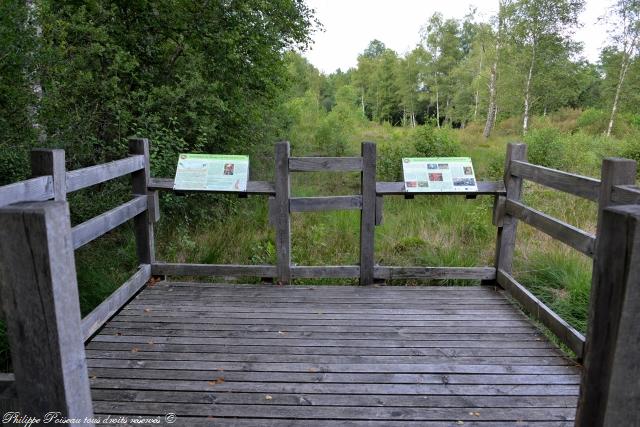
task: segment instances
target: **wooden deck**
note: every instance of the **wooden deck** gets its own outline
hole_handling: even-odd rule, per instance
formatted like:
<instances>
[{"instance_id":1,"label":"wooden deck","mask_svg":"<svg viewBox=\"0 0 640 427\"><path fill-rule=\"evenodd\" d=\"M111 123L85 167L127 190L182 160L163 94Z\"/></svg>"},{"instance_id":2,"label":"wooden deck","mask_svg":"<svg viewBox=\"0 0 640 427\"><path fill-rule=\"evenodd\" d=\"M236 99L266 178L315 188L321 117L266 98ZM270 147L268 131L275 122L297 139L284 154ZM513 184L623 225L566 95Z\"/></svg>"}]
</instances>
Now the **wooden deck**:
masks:
<instances>
[{"instance_id":1,"label":"wooden deck","mask_svg":"<svg viewBox=\"0 0 640 427\"><path fill-rule=\"evenodd\" d=\"M158 415L176 413L178 425L193 425L203 423L224 426L350 426L512 425L573 426L579 388L579 368L561 354L502 293L486 287L400 287L264 286L161 282L146 288L133 300L86 346L95 414Z\"/></svg>"}]
</instances>

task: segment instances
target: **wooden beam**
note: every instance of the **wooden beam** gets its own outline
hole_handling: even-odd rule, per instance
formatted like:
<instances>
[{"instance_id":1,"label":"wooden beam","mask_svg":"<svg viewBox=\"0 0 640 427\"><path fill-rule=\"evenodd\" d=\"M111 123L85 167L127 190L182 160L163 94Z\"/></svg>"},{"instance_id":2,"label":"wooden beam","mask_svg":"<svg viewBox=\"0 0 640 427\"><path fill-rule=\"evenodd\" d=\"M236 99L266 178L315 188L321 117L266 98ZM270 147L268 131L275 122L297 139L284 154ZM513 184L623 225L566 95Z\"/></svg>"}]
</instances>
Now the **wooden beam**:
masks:
<instances>
[{"instance_id":1,"label":"wooden beam","mask_svg":"<svg viewBox=\"0 0 640 427\"><path fill-rule=\"evenodd\" d=\"M360 277L360 266L291 266L291 278L356 278Z\"/></svg>"},{"instance_id":2,"label":"wooden beam","mask_svg":"<svg viewBox=\"0 0 640 427\"><path fill-rule=\"evenodd\" d=\"M637 166L635 161L629 159L615 158L607 158L603 160L601 168L601 183L600 192L598 200L598 218L596 232L596 238L599 237L601 226L601 218L603 210L608 207L616 204L613 198L613 190L615 186L622 185L635 185Z\"/></svg>"},{"instance_id":3,"label":"wooden beam","mask_svg":"<svg viewBox=\"0 0 640 427\"><path fill-rule=\"evenodd\" d=\"M466 191L444 192L406 193L404 185L404 182L376 182L376 194L385 196L394 195L426 196L441 195L493 195L497 194L502 195L506 194L504 183L500 182L486 181L477 181L478 191Z\"/></svg>"},{"instance_id":4,"label":"wooden beam","mask_svg":"<svg viewBox=\"0 0 640 427\"><path fill-rule=\"evenodd\" d=\"M248 181L247 184L246 194L267 195L275 196L275 189L273 183L265 181ZM151 178L149 186L149 190L156 191L173 191L174 183L174 178ZM237 193L239 192L220 191L180 190L181 192L196 193L200 192L215 193Z\"/></svg>"},{"instance_id":5,"label":"wooden beam","mask_svg":"<svg viewBox=\"0 0 640 427\"><path fill-rule=\"evenodd\" d=\"M132 173L133 194L137 196L144 196L148 198L147 206L156 204L148 189L150 178L150 162L149 141L144 138L131 138L129 141L129 152L134 156L140 156L142 159L142 167ZM134 229L138 259L140 264L152 264L155 260L155 248L153 219L148 208L134 217Z\"/></svg>"},{"instance_id":6,"label":"wooden beam","mask_svg":"<svg viewBox=\"0 0 640 427\"><path fill-rule=\"evenodd\" d=\"M571 225L556 219L544 213L526 206L521 203L507 199L506 202L506 213L530 225L552 237L590 257L593 257L595 246L595 236L588 233Z\"/></svg>"},{"instance_id":7,"label":"wooden beam","mask_svg":"<svg viewBox=\"0 0 640 427\"><path fill-rule=\"evenodd\" d=\"M128 202L76 226L72 230L72 236L74 249L77 249L101 236L140 214L144 212L147 208L147 196L137 196Z\"/></svg>"},{"instance_id":8,"label":"wooden beam","mask_svg":"<svg viewBox=\"0 0 640 427\"><path fill-rule=\"evenodd\" d=\"M383 220L384 216L383 214L384 210L384 200L383 196L378 195L376 196L375 217L375 225L378 226L383 224Z\"/></svg>"},{"instance_id":9,"label":"wooden beam","mask_svg":"<svg viewBox=\"0 0 640 427\"><path fill-rule=\"evenodd\" d=\"M135 296L149 280L151 276L151 266L147 264L140 266L138 270L130 278L99 305L95 309L82 319L81 324L83 340L88 341L100 328Z\"/></svg>"},{"instance_id":10,"label":"wooden beam","mask_svg":"<svg viewBox=\"0 0 640 427\"><path fill-rule=\"evenodd\" d=\"M521 304L526 311L548 328L566 345L575 353L578 359L582 357L585 339L583 335L572 327L552 310L548 307L517 281L508 273L503 270L498 270L497 275L497 280L501 287L507 291L516 301Z\"/></svg>"},{"instance_id":11,"label":"wooden beam","mask_svg":"<svg viewBox=\"0 0 640 427\"><path fill-rule=\"evenodd\" d=\"M617 185L612 187L611 201L617 204L640 204L640 188L635 185Z\"/></svg>"},{"instance_id":12,"label":"wooden beam","mask_svg":"<svg viewBox=\"0 0 640 427\"><path fill-rule=\"evenodd\" d=\"M3 186L0 186L0 207L16 203L48 200L54 197L53 184L53 180L52 176L41 176L39 177L30 179Z\"/></svg>"},{"instance_id":13,"label":"wooden beam","mask_svg":"<svg viewBox=\"0 0 640 427\"><path fill-rule=\"evenodd\" d=\"M358 195L354 195L352 196L335 196L313 197L294 197L290 198L290 212L304 212L319 211L342 210L355 210L362 209L362 196Z\"/></svg>"},{"instance_id":14,"label":"wooden beam","mask_svg":"<svg viewBox=\"0 0 640 427\"><path fill-rule=\"evenodd\" d=\"M640 425L640 388L638 384L640 377L640 310L640 205L604 208L601 218L601 230L594 262L584 360L584 368L576 421L576 427Z\"/></svg>"},{"instance_id":15,"label":"wooden beam","mask_svg":"<svg viewBox=\"0 0 640 427\"><path fill-rule=\"evenodd\" d=\"M276 235L277 275L277 279L280 284L289 284L291 277L291 241L290 218L290 188L289 165L290 147L288 141L282 141L275 144L275 203L273 213L276 222L275 231Z\"/></svg>"},{"instance_id":16,"label":"wooden beam","mask_svg":"<svg viewBox=\"0 0 640 427\"><path fill-rule=\"evenodd\" d=\"M361 145L361 150L363 166L361 174L361 180L362 206L360 224L360 285L372 285L374 281L374 249L376 214L376 145L372 142L363 142Z\"/></svg>"},{"instance_id":17,"label":"wooden beam","mask_svg":"<svg viewBox=\"0 0 640 427\"><path fill-rule=\"evenodd\" d=\"M513 175L561 191L594 201L598 200L600 189L600 180L569 173L517 160L511 163L511 171Z\"/></svg>"},{"instance_id":18,"label":"wooden beam","mask_svg":"<svg viewBox=\"0 0 640 427\"><path fill-rule=\"evenodd\" d=\"M69 193L95 185L144 169L145 156L139 155L135 155L127 158L107 163L76 170L67 172L66 175L66 191Z\"/></svg>"},{"instance_id":19,"label":"wooden beam","mask_svg":"<svg viewBox=\"0 0 640 427\"><path fill-rule=\"evenodd\" d=\"M289 172L338 172L361 171L363 167L363 159L360 157L290 157L289 162Z\"/></svg>"},{"instance_id":20,"label":"wooden beam","mask_svg":"<svg viewBox=\"0 0 640 427\"><path fill-rule=\"evenodd\" d=\"M165 263L157 262L152 265L151 270L151 275L184 276L216 276L220 277L229 276L272 277L276 277L276 267L272 265L231 265L209 264L191 264Z\"/></svg>"},{"instance_id":21,"label":"wooden beam","mask_svg":"<svg viewBox=\"0 0 640 427\"><path fill-rule=\"evenodd\" d=\"M374 266L374 278L379 279L391 280L394 279L428 279L439 280L443 279L482 280L494 280L496 277L496 271L494 267L404 267Z\"/></svg>"},{"instance_id":22,"label":"wooden beam","mask_svg":"<svg viewBox=\"0 0 640 427\"><path fill-rule=\"evenodd\" d=\"M16 382L16 389L22 413L39 417L51 411L57 411L70 418L92 417L92 404L83 342L80 330L80 310L74 257L70 234L71 230L67 202L52 202L19 204L0 209L0 294L6 319L7 332Z\"/></svg>"},{"instance_id":23,"label":"wooden beam","mask_svg":"<svg viewBox=\"0 0 640 427\"><path fill-rule=\"evenodd\" d=\"M45 176L52 176L53 182L54 201L66 201L66 181L65 154L64 150L58 149L33 149L30 154L31 166L31 173L32 177Z\"/></svg>"}]
</instances>

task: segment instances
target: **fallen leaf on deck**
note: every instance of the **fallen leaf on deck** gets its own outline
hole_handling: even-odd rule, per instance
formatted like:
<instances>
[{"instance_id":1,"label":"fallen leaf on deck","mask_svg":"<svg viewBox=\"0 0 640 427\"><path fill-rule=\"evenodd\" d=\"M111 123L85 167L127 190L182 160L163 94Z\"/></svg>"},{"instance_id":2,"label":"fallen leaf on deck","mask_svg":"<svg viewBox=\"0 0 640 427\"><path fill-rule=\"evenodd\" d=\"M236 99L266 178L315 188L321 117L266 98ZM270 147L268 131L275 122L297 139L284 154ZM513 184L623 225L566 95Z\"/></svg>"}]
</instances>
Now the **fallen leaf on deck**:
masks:
<instances>
[{"instance_id":1,"label":"fallen leaf on deck","mask_svg":"<svg viewBox=\"0 0 640 427\"><path fill-rule=\"evenodd\" d=\"M151 312L151 309L147 308L146 307L143 311L146 313Z\"/></svg>"},{"instance_id":2,"label":"fallen leaf on deck","mask_svg":"<svg viewBox=\"0 0 640 427\"><path fill-rule=\"evenodd\" d=\"M135 348L132 348L131 352L135 352L134 353L139 351L139 349L134 347Z\"/></svg>"},{"instance_id":3,"label":"fallen leaf on deck","mask_svg":"<svg viewBox=\"0 0 640 427\"><path fill-rule=\"evenodd\" d=\"M316 368L309 368L308 371L311 372L317 372L320 370Z\"/></svg>"},{"instance_id":4,"label":"fallen leaf on deck","mask_svg":"<svg viewBox=\"0 0 640 427\"><path fill-rule=\"evenodd\" d=\"M272 400L272 396L270 395L266 395L265 398L267 400Z\"/></svg>"}]
</instances>

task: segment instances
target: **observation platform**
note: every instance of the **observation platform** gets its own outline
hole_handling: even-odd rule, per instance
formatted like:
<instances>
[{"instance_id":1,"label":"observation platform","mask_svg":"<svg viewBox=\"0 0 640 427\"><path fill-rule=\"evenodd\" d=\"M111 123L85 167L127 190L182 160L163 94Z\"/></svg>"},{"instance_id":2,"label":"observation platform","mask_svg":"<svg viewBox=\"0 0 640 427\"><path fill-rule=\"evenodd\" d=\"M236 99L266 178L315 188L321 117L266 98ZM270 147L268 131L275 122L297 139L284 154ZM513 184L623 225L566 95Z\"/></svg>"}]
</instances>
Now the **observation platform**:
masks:
<instances>
[{"instance_id":1,"label":"observation platform","mask_svg":"<svg viewBox=\"0 0 640 427\"><path fill-rule=\"evenodd\" d=\"M148 285L85 346L95 415L162 416L174 412L180 425L261 426L419 426L445 425L502 426L512 425L573 426L580 384L580 368L544 337L528 318L496 288L487 286L456 287L342 286L280 286L163 282Z\"/></svg>"}]
</instances>

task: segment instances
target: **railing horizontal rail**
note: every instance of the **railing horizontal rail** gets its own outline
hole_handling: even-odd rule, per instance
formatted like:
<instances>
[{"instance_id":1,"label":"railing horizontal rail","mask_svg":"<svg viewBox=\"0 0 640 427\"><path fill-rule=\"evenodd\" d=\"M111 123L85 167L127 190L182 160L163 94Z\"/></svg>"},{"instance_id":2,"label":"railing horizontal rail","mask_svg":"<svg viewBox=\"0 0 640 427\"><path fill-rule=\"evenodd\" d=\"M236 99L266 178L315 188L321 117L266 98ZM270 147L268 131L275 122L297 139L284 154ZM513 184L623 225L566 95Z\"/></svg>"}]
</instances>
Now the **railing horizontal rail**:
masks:
<instances>
[{"instance_id":1,"label":"railing horizontal rail","mask_svg":"<svg viewBox=\"0 0 640 427\"><path fill-rule=\"evenodd\" d=\"M349 265L345 266L291 266L291 277L294 278L358 278L360 275L360 267L357 265Z\"/></svg>"},{"instance_id":2,"label":"railing horizontal rail","mask_svg":"<svg viewBox=\"0 0 640 427\"><path fill-rule=\"evenodd\" d=\"M151 266L148 264L142 264L139 268L131 277L105 300L86 316L82 319L81 324L83 340L87 341L91 336L126 304L149 280L151 276Z\"/></svg>"},{"instance_id":3,"label":"railing horizontal rail","mask_svg":"<svg viewBox=\"0 0 640 427\"><path fill-rule=\"evenodd\" d=\"M333 172L338 172L361 171L363 167L363 162L362 157L289 157L289 171L294 172L314 172L318 171Z\"/></svg>"},{"instance_id":4,"label":"railing horizontal rail","mask_svg":"<svg viewBox=\"0 0 640 427\"><path fill-rule=\"evenodd\" d=\"M316 211L339 210L357 210L362 208L362 196L358 195L354 195L352 196L338 196L316 197L294 197L290 198L290 212L307 212Z\"/></svg>"},{"instance_id":5,"label":"railing horizontal rail","mask_svg":"<svg viewBox=\"0 0 640 427\"><path fill-rule=\"evenodd\" d=\"M390 280L397 279L459 279L482 280L494 280L496 277L496 271L495 267L402 267L380 266L374 266L374 278Z\"/></svg>"},{"instance_id":6,"label":"railing horizontal rail","mask_svg":"<svg viewBox=\"0 0 640 427\"><path fill-rule=\"evenodd\" d=\"M595 246L595 237L592 235L571 225L551 217L541 212L526 206L519 202L507 199L506 202L506 213L532 226L553 238L579 251L588 256L593 257Z\"/></svg>"},{"instance_id":7,"label":"railing horizontal rail","mask_svg":"<svg viewBox=\"0 0 640 427\"><path fill-rule=\"evenodd\" d=\"M205 264L194 264L164 263L159 262L152 264L151 269L152 275L194 276L242 276L265 277L276 277L276 267L272 265L227 265Z\"/></svg>"},{"instance_id":8,"label":"railing horizontal rail","mask_svg":"<svg viewBox=\"0 0 640 427\"><path fill-rule=\"evenodd\" d=\"M613 202L620 204L640 204L640 188L634 185L619 185L617 186L613 186L612 191L611 198Z\"/></svg>"},{"instance_id":9,"label":"railing horizontal rail","mask_svg":"<svg viewBox=\"0 0 640 427\"><path fill-rule=\"evenodd\" d=\"M600 180L569 173L517 160L512 160L510 171L512 175L561 191L593 201L597 201L599 197L600 184Z\"/></svg>"},{"instance_id":10,"label":"railing horizontal rail","mask_svg":"<svg viewBox=\"0 0 640 427\"><path fill-rule=\"evenodd\" d=\"M497 282L532 315L545 326L551 330L558 338L574 352L579 359L582 359L585 339L583 335L572 327L552 310L537 298L522 285L506 272L500 269L497 273Z\"/></svg>"},{"instance_id":11,"label":"railing horizontal rail","mask_svg":"<svg viewBox=\"0 0 640 427\"><path fill-rule=\"evenodd\" d=\"M113 209L73 227L72 232L73 243L74 249L77 249L110 231L143 212L147 209L147 196L136 196L135 198Z\"/></svg>"},{"instance_id":12,"label":"railing horizontal rail","mask_svg":"<svg viewBox=\"0 0 640 427\"><path fill-rule=\"evenodd\" d=\"M477 191L466 191L444 192L427 192L423 193L417 192L407 193L405 187L404 182L376 182L376 189L377 195L417 195L427 195L431 196L436 195L506 195L506 190L503 182L495 181L477 181Z\"/></svg>"},{"instance_id":13,"label":"railing horizontal rail","mask_svg":"<svg viewBox=\"0 0 640 427\"><path fill-rule=\"evenodd\" d=\"M246 192L242 193L252 194L275 195L275 189L273 183L265 181L248 181ZM174 191L174 178L151 178L149 187L147 188L151 191ZM202 192L197 190L178 190L181 192ZM213 193L230 193L223 191L211 191L207 190L206 192Z\"/></svg>"},{"instance_id":14,"label":"railing horizontal rail","mask_svg":"<svg viewBox=\"0 0 640 427\"><path fill-rule=\"evenodd\" d=\"M66 173L66 184L67 192L72 192L108 181L131 173L145 168L145 159L143 155L133 155L133 156L107 163L71 171Z\"/></svg>"},{"instance_id":15,"label":"railing horizontal rail","mask_svg":"<svg viewBox=\"0 0 640 427\"><path fill-rule=\"evenodd\" d=\"M54 197L53 188L53 180L51 175L46 176L42 176L18 182L0 187L0 206L4 206L16 203L34 201L42 201L50 199Z\"/></svg>"}]
</instances>

